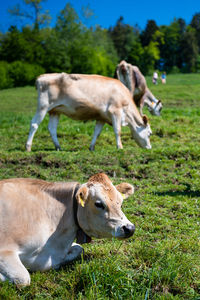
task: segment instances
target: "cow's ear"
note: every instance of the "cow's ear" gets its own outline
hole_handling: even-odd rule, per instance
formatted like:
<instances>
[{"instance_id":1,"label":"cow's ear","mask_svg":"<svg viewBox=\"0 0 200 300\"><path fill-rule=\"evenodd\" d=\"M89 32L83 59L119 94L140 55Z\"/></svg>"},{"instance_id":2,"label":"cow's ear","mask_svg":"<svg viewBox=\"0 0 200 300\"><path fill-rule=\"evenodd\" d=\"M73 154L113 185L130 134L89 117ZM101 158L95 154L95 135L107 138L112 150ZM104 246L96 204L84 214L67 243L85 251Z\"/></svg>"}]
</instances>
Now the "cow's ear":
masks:
<instances>
[{"instance_id":1,"label":"cow's ear","mask_svg":"<svg viewBox=\"0 0 200 300\"><path fill-rule=\"evenodd\" d=\"M85 185L81 187L78 191L76 195L76 198L79 204L83 207L85 206L85 203L87 199L88 195L88 187L87 189L86 185Z\"/></svg>"},{"instance_id":2,"label":"cow's ear","mask_svg":"<svg viewBox=\"0 0 200 300\"><path fill-rule=\"evenodd\" d=\"M145 127L149 121L147 116L145 115L143 115L142 117Z\"/></svg>"},{"instance_id":3,"label":"cow's ear","mask_svg":"<svg viewBox=\"0 0 200 300\"><path fill-rule=\"evenodd\" d=\"M120 183L120 184L116 186L116 188L122 195L125 200L127 198L134 193L134 186L128 183Z\"/></svg>"}]
</instances>

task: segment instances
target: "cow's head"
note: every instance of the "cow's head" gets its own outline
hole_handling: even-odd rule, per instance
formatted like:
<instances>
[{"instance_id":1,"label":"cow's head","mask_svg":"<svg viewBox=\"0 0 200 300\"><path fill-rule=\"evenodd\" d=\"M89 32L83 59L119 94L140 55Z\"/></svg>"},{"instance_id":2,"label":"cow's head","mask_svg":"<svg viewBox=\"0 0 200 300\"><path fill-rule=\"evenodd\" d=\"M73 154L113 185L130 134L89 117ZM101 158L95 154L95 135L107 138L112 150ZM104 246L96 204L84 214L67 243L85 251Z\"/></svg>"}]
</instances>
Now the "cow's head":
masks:
<instances>
[{"instance_id":1,"label":"cow's head","mask_svg":"<svg viewBox=\"0 0 200 300\"><path fill-rule=\"evenodd\" d=\"M79 225L84 232L89 236L99 238L110 237L123 238L127 238L133 235L135 230L135 226L128 220L124 214L121 209L122 201L134 192L133 186L127 183L122 183L116 186L114 186L108 177L104 173L100 173L91 177L87 183L82 185L77 192L76 197L78 202L78 206L77 217Z\"/></svg>"},{"instance_id":2,"label":"cow's head","mask_svg":"<svg viewBox=\"0 0 200 300\"><path fill-rule=\"evenodd\" d=\"M148 119L146 115L143 115L142 118L143 124L142 124L137 125L136 123L134 127L130 126L131 129L133 138L137 143L140 147L147 149L151 149L150 137L152 133Z\"/></svg>"},{"instance_id":3,"label":"cow's head","mask_svg":"<svg viewBox=\"0 0 200 300\"><path fill-rule=\"evenodd\" d=\"M150 104L149 102L148 108L149 112L153 115L158 116L160 116L161 112L163 106L162 105L161 100L154 99L154 101L149 100Z\"/></svg>"}]
</instances>

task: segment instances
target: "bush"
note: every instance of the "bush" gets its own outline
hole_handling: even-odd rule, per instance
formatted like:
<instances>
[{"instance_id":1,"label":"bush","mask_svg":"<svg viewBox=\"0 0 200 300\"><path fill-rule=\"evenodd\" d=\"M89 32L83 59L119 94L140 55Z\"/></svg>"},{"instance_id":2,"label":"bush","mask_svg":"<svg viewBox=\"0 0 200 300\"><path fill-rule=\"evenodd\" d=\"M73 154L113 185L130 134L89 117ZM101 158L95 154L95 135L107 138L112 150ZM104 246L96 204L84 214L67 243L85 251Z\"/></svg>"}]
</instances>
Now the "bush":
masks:
<instances>
[{"instance_id":1,"label":"bush","mask_svg":"<svg viewBox=\"0 0 200 300\"><path fill-rule=\"evenodd\" d=\"M42 67L36 64L32 64L26 63L20 61L16 61L10 64L6 62L2 61L0 61L0 89L3 89L15 87L28 85L32 85L34 84L37 77L41 74L45 73L45 69Z\"/></svg>"},{"instance_id":2,"label":"bush","mask_svg":"<svg viewBox=\"0 0 200 300\"><path fill-rule=\"evenodd\" d=\"M15 61L9 65L9 75L12 80L15 87L18 86L32 85L34 84L37 77L38 76L43 73L45 72L44 68L38 65L26 63L19 61Z\"/></svg>"},{"instance_id":3,"label":"bush","mask_svg":"<svg viewBox=\"0 0 200 300\"><path fill-rule=\"evenodd\" d=\"M180 73L180 69L176 66L174 66L170 69L169 73L171 74L175 74Z\"/></svg>"},{"instance_id":4,"label":"bush","mask_svg":"<svg viewBox=\"0 0 200 300\"><path fill-rule=\"evenodd\" d=\"M9 64L7 62L1 61L0 62L0 89L9 88L13 87L13 82L11 78L9 76Z\"/></svg>"}]
</instances>

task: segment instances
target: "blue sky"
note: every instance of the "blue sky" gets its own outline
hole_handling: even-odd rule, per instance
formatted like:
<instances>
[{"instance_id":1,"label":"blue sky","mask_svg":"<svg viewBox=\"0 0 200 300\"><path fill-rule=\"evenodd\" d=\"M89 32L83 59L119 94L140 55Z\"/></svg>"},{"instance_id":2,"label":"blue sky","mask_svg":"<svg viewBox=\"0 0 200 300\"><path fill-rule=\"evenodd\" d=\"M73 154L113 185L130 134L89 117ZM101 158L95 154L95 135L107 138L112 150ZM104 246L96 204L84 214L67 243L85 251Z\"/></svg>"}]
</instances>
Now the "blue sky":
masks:
<instances>
[{"instance_id":1,"label":"blue sky","mask_svg":"<svg viewBox=\"0 0 200 300\"><path fill-rule=\"evenodd\" d=\"M145 27L147 20L151 19L155 20L158 25L169 25L172 20L176 17L177 18L182 17L188 23L191 21L192 17L195 13L200 12L200 0L120 0L122 1L114 0L73 0L69 1L59 0L47 0L43 4L44 9L48 9L52 17L52 26L55 24L56 18L67 2L71 3L77 12L80 12L80 7L89 5L94 12L95 16L88 22L87 26L98 24L105 28L109 28L110 26L114 26L117 20L120 16L124 16L124 22L131 25L138 24L141 29ZM0 0L0 31L6 31L10 25L14 24L16 20L7 13L7 9L18 3L22 4L23 0Z\"/></svg>"}]
</instances>

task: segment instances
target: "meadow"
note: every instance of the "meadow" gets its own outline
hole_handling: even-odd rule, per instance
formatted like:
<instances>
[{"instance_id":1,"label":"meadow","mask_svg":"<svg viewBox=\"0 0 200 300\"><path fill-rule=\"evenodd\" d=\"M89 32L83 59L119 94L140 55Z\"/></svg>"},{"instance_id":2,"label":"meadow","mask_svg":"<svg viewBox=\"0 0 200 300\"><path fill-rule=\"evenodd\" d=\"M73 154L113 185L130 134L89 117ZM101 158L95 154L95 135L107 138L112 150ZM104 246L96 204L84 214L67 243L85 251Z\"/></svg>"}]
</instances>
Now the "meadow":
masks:
<instances>
[{"instance_id":1,"label":"meadow","mask_svg":"<svg viewBox=\"0 0 200 300\"><path fill-rule=\"evenodd\" d=\"M122 141L124 149L116 150L114 133L112 127L106 125L97 141L94 153L88 150L94 128L94 122L81 123L62 116L58 128L58 137L63 151L54 151L54 146L47 129L48 117L41 124L35 136L31 153L25 152L25 144L28 134L30 121L36 111L37 95L35 87L29 87L10 89L0 91L0 179L15 177L26 177L39 178L51 181L70 181L74 180L83 183L92 175L99 172L105 172L115 184L122 182L129 182L135 186L135 194L128 199L124 201L122 209L130 220L136 225L136 231L134 236L126 240L100 240L94 239L92 243L84 245L85 253L84 257L80 260L63 267L58 271L52 270L45 273L36 272L31 274L31 287L17 288L8 282L0 283L0 299L137 299L191 299L195 300L200 299L200 74L194 74L168 75L166 85L153 86L149 77L147 79L149 87L156 97L162 100L163 106L162 117L152 117L146 109L145 112L149 117L153 134L151 138L152 150L146 150L139 148L131 137L129 128L124 127L122 131Z\"/></svg>"}]
</instances>

